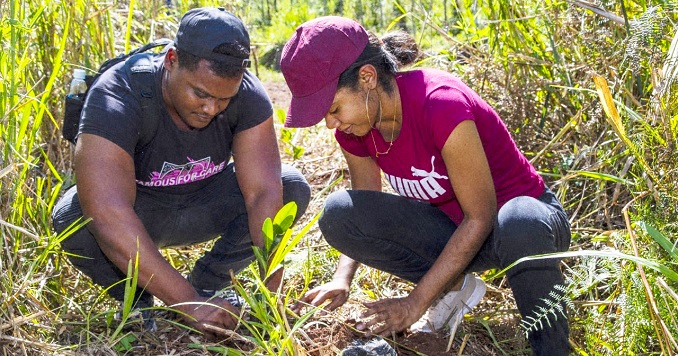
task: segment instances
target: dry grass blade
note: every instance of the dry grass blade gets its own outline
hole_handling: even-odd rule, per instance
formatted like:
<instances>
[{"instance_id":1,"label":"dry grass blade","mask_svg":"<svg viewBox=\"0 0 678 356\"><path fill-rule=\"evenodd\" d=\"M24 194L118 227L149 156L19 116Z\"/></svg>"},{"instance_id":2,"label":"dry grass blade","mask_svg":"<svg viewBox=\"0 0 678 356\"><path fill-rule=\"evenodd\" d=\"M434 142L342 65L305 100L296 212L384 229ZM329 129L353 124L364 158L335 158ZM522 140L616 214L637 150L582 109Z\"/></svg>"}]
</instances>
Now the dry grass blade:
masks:
<instances>
[{"instance_id":1,"label":"dry grass blade","mask_svg":"<svg viewBox=\"0 0 678 356\"><path fill-rule=\"evenodd\" d=\"M649 165L642 154L638 150L637 146L631 141L627 135L622 121L613 99L606 80L603 77L595 75L593 79L602 104L608 121L617 135L627 146L639 161L645 171L654 182L660 182L653 170Z\"/></svg>"},{"instance_id":2,"label":"dry grass blade","mask_svg":"<svg viewBox=\"0 0 678 356\"><path fill-rule=\"evenodd\" d=\"M15 230L16 230L32 238L35 242L40 242L40 237L37 235L19 226L14 225L1 219L0 220L0 225L3 225Z\"/></svg>"},{"instance_id":3,"label":"dry grass blade","mask_svg":"<svg viewBox=\"0 0 678 356\"><path fill-rule=\"evenodd\" d=\"M664 279L660 277L656 279L658 283L664 290L666 290L669 295L676 301L678 301L678 294L672 289L668 285L664 280Z\"/></svg>"},{"instance_id":4,"label":"dry grass blade","mask_svg":"<svg viewBox=\"0 0 678 356\"><path fill-rule=\"evenodd\" d=\"M257 346L253 342L234 331L233 330L225 329L208 324L205 324L204 326L206 330L227 337L226 341L227 340L231 340L244 343L253 347Z\"/></svg>"},{"instance_id":5,"label":"dry grass blade","mask_svg":"<svg viewBox=\"0 0 678 356\"><path fill-rule=\"evenodd\" d=\"M15 163L11 163L6 167L1 170L0 171L0 178L2 178L7 175L14 170L17 166L17 164Z\"/></svg>"},{"instance_id":6,"label":"dry grass blade","mask_svg":"<svg viewBox=\"0 0 678 356\"><path fill-rule=\"evenodd\" d=\"M578 6L589 10L599 15L609 19L617 23L624 25L626 24L626 21L621 17L605 9L600 6L590 2L581 0L568 0L569 2Z\"/></svg>"},{"instance_id":7,"label":"dry grass blade","mask_svg":"<svg viewBox=\"0 0 678 356\"><path fill-rule=\"evenodd\" d=\"M0 324L0 331L14 327L20 326L21 325L29 321L43 316L48 313L50 312L48 311L42 311L26 316L24 316L16 317L12 320L4 324Z\"/></svg>"},{"instance_id":8,"label":"dry grass blade","mask_svg":"<svg viewBox=\"0 0 678 356\"><path fill-rule=\"evenodd\" d=\"M59 345L49 344L44 342L34 341L7 335L0 335L0 344L8 343L12 343L21 345L30 346L43 351L46 354L52 354L56 351L63 348ZM60 353L67 355L74 355L74 353Z\"/></svg>"}]
</instances>

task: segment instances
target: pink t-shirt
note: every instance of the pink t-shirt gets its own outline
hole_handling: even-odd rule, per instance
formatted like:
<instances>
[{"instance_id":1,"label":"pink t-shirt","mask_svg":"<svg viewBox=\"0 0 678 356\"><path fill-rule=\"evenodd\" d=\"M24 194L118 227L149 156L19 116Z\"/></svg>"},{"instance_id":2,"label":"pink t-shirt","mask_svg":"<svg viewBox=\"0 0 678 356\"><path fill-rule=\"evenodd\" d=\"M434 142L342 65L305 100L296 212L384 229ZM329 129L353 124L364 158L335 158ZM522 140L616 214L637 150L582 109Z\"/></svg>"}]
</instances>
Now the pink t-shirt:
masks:
<instances>
[{"instance_id":1,"label":"pink t-shirt","mask_svg":"<svg viewBox=\"0 0 678 356\"><path fill-rule=\"evenodd\" d=\"M402 102L402 128L389 153L376 158L375 151L384 152L390 147L376 128L363 137L346 134L337 129L335 136L341 147L353 155L373 158L381 169L392 186L402 196L431 203L446 213L455 224L460 224L464 216L451 185L441 151L449 136L459 123L465 120L471 120L475 122L488 161L496 192L498 208L514 197L521 196L539 197L545 188L543 180L517 147L505 125L493 109L480 96L461 81L449 73L433 68L397 73L396 78ZM377 148L370 137L373 133Z\"/></svg>"}]
</instances>

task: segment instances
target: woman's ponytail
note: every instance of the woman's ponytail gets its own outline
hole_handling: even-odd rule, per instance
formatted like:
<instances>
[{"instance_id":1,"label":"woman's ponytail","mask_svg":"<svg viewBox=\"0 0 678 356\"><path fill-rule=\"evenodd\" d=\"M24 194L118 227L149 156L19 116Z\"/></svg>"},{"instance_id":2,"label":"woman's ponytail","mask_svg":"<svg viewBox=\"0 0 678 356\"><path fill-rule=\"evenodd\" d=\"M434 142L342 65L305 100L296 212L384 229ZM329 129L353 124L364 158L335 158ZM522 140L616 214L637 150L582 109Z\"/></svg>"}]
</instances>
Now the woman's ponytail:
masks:
<instances>
[{"instance_id":1,"label":"woman's ponytail","mask_svg":"<svg viewBox=\"0 0 678 356\"><path fill-rule=\"evenodd\" d=\"M384 49L392 55L396 60L399 67L405 67L415 62L420 56L419 48L414 38L409 33L398 30L387 33L380 38L383 42Z\"/></svg>"}]
</instances>

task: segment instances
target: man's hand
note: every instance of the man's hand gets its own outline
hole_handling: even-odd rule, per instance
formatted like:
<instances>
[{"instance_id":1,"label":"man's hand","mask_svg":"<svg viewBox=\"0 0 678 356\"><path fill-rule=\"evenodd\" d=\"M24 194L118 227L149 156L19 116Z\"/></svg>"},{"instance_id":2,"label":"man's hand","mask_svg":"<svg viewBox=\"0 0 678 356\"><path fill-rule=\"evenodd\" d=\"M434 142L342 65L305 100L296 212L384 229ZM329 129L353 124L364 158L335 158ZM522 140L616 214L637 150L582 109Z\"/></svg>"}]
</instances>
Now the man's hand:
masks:
<instances>
[{"instance_id":1,"label":"man's hand","mask_svg":"<svg viewBox=\"0 0 678 356\"><path fill-rule=\"evenodd\" d=\"M240 310L229 303L226 299L220 298L214 298L210 299L202 297L199 297L192 301L183 303L174 307L179 310L182 318L186 321L187 325L203 333L208 339L215 340L224 337L224 333L219 333L218 329L230 330L234 330L238 324L238 319L240 316Z\"/></svg>"},{"instance_id":2,"label":"man's hand","mask_svg":"<svg viewBox=\"0 0 678 356\"><path fill-rule=\"evenodd\" d=\"M323 308L328 311L333 310L342 305L348 300L350 284L345 280L340 279L336 279L328 283L324 284L309 291L296 303L291 308L295 313L299 313L305 305L319 306L328 300L332 301Z\"/></svg>"}]
</instances>

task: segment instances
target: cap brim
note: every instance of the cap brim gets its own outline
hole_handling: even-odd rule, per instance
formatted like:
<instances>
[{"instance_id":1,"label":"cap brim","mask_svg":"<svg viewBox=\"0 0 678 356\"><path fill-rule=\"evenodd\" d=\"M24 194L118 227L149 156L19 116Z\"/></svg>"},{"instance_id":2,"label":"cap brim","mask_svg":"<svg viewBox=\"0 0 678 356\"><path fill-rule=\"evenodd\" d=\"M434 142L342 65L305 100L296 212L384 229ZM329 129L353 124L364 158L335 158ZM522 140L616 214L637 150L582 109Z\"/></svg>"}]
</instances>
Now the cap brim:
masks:
<instances>
[{"instance_id":1,"label":"cap brim","mask_svg":"<svg viewBox=\"0 0 678 356\"><path fill-rule=\"evenodd\" d=\"M292 97L289 109L286 116L285 127L309 127L314 125L321 121L327 113L332 104L336 92L339 79L337 78L314 93L310 95L302 97Z\"/></svg>"}]
</instances>

